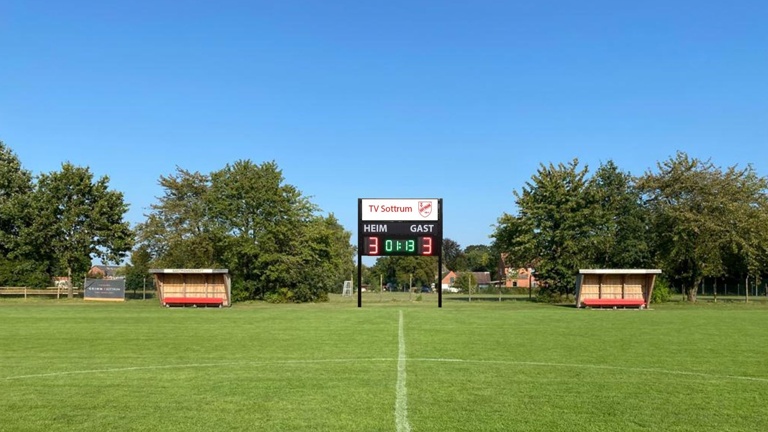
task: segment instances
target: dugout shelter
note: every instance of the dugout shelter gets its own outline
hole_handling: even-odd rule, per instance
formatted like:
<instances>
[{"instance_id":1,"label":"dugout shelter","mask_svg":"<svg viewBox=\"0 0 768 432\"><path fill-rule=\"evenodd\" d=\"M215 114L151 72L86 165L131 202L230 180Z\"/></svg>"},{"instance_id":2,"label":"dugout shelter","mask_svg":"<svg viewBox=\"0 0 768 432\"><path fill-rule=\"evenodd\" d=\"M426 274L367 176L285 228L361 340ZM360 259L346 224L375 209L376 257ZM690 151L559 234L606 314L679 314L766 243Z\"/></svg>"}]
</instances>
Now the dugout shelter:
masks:
<instances>
[{"instance_id":1,"label":"dugout shelter","mask_svg":"<svg viewBox=\"0 0 768 432\"><path fill-rule=\"evenodd\" d=\"M662 272L658 269L580 269L577 278L575 295L577 307L631 307L646 308L650 303L656 276Z\"/></svg>"},{"instance_id":2,"label":"dugout shelter","mask_svg":"<svg viewBox=\"0 0 768 432\"><path fill-rule=\"evenodd\" d=\"M231 306L231 280L227 269L150 269L149 273L153 274L158 296L162 305L167 307L174 306Z\"/></svg>"}]
</instances>

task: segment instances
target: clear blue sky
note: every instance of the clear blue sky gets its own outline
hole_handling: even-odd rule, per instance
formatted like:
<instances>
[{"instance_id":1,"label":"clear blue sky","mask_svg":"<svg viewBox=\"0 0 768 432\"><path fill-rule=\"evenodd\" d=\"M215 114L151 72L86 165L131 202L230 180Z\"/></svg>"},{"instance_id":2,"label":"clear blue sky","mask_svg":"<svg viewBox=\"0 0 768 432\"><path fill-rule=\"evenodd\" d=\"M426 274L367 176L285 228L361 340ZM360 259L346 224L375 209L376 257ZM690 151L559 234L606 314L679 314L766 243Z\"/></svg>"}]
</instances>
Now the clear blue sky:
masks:
<instances>
[{"instance_id":1,"label":"clear blue sky","mask_svg":"<svg viewBox=\"0 0 768 432\"><path fill-rule=\"evenodd\" d=\"M332 212L355 234L357 197L444 197L445 235L464 245L490 243L491 226L503 212L515 212L512 191L520 189L541 163L565 162L577 157L592 168L610 159L632 174L641 174L681 150L723 165L752 163L761 175L768 175L768 1L646 1L318 1L68 1L0 0L0 138L17 153L25 167L35 174L57 170L64 161L90 167L96 175L110 175L112 188L122 191L131 208L127 219L136 224L161 192L156 181L179 167L208 173L238 159L275 160L287 178L327 212Z\"/></svg>"}]
</instances>

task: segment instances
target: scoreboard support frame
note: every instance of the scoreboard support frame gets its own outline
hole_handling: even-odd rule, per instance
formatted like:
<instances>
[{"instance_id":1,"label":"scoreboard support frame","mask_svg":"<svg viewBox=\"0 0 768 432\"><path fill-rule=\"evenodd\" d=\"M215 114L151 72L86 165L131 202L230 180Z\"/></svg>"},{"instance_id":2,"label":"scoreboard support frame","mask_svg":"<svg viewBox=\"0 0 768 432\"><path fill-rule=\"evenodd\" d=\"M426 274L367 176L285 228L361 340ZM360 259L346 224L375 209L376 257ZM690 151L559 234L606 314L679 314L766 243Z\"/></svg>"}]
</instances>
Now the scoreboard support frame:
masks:
<instances>
[{"instance_id":1,"label":"scoreboard support frame","mask_svg":"<svg viewBox=\"0 0 768 432\"><path fill-rule=\"evenodd\" d=\"M379 256L402 255L409 254L388 254L384 251L377 249L375 254L367 253L365 239L366 237L380 237L369 235L374 230L383 230L382 233L387 234L402 235L410 230L411 236L417 239L424 229L429 235L422 236L431 238L430 246L437 249L435 254L426 255L418 253L410 253L410 255L423 256L437 256L437 281L435 285L438 296L438 308L442 308L442 266L443 256L442 252L443 232L443 198L425 200L409 199L378 199L358 198L358 238L357 261L357 298L358 308L362 308L362 255ZM436 202L436 217L427 218L423 213L422 220L412 214L399 217L393 216L391 220L379 218L365 219L363 205L363 200L376 201L418 202L420 206L422 202L432 201ZM414 213L413 208L396 207L394 212L407 211ZM419 252L423 251L421 247L422 241L418 241L420 247ZM383 248L379 243L377 238L377 245ZM365 230L369 230L367 236ZM422 213L420 208L418 213Z\"/></svg>"}]
</instances>

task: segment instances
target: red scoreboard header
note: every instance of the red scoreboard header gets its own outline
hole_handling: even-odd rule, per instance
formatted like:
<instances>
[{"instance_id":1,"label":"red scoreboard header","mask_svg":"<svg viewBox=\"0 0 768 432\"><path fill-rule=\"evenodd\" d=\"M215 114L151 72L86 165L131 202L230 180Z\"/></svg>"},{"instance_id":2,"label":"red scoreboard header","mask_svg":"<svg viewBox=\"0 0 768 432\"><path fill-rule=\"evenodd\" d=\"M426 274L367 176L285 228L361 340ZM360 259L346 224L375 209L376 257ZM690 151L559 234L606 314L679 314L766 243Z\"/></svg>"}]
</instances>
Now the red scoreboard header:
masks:
<instances>
[{"instance_id":1,"label":"red scoreboard header","mask_svg":"<svg viewBox=\"0 0 768 432\"><path fill-rule=\"evenodd\" d=\"M442 199L358 199L359 210L358 227L358 249L360 255L369 256L393 256L397 255L426 256L440 256L442 251Z\"/></svg>"}]
</instances>

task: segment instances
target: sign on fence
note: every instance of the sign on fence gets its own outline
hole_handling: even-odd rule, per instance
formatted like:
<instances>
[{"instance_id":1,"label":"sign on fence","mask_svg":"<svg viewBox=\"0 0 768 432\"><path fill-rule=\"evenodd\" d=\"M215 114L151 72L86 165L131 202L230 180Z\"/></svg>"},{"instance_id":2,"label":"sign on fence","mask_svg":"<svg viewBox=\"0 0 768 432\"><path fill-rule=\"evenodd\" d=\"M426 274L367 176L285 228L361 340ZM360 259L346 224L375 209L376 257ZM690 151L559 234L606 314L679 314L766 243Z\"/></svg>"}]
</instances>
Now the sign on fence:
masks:
<instances>
[{"instance_id":1,"label":"sign on fence","mask_svg":"<svg viewBox=\"0 0 768 432\"><path fill-rule=\"evenodd\" d=\"M84 286L84 300L107 301L125 301L125 279L86 279Z\"/></svg>"}]
</instances>

